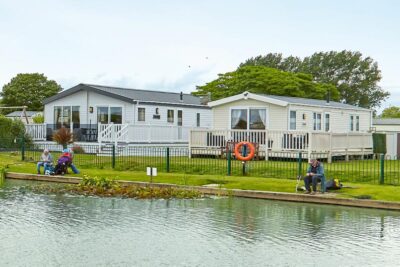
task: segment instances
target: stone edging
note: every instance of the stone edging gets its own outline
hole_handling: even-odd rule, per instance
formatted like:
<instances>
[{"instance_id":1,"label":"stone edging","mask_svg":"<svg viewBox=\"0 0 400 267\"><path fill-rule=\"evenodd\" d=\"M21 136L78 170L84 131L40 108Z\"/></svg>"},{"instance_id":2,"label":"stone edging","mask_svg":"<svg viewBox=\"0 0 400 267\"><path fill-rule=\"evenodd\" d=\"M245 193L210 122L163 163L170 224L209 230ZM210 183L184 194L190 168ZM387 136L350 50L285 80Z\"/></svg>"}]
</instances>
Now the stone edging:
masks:
<instances>
[{"instance_id":1,"label":"stone edging","mask_svg":"<svg viewBox=\"0 0 400 267\"><path fill-rule=\"evenodd\" d=\"M174 184L141 182L118 180L119 183L123 185L131 185L150 186L162 188L176 188L199 191L204 194L215 195L225 195L250 198L276 200L296 202L337 205L354 207L371 208L393 210L400 210L400 202L379 201L373 200L349 199L337 198L324 195L309 195L292 193L274 192L266 191L246 190L234 189L212 188L204 186L183 186ZM21 173L7 172L6 178L11 179L30 180L62 183L77 184L82 180L78 177L56 176L52 176L28 174Z\"/></svg>"}]
</instances>

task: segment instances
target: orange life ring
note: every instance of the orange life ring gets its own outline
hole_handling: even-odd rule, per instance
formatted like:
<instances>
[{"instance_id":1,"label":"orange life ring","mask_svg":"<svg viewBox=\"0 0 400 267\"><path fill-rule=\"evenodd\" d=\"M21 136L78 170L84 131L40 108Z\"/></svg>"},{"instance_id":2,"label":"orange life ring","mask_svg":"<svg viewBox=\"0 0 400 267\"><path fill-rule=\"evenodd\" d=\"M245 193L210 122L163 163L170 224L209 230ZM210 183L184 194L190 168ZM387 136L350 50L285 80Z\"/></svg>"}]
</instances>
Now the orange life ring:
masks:
<instances>
[{"instance_id":1,"label":"orange life ring","mask_svg":"<svg viewBox=\"0 0 400 267\"><path fill-rule=\"evenodd\" d=\"M236 145L234 151L235 155L238 160L247 161L251 160L254 157L255 153L255 148L253 144L249 142L244 141L237 144ZM241 155L241 149L243 145L247 145L248 149L249 149L249 153L245 157Z\"/></svg>"}]
</instances>

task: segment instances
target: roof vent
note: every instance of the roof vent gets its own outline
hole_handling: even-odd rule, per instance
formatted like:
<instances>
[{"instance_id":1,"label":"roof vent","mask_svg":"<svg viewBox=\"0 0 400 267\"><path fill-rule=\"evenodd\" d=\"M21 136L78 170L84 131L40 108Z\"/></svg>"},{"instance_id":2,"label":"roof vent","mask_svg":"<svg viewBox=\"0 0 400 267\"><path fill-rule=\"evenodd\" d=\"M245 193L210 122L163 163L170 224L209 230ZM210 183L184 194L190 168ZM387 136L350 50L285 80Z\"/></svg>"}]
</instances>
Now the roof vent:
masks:
<instances>
[{"instance_id":1,"label":"roof vent","mask_svg":"<svg viewBox=\"0 0 400 267\"><path fill-rule=\"evenodd\" d=\"M183 92L180 92L180 101L183 101Z\"/></svg>"}]
</instances>

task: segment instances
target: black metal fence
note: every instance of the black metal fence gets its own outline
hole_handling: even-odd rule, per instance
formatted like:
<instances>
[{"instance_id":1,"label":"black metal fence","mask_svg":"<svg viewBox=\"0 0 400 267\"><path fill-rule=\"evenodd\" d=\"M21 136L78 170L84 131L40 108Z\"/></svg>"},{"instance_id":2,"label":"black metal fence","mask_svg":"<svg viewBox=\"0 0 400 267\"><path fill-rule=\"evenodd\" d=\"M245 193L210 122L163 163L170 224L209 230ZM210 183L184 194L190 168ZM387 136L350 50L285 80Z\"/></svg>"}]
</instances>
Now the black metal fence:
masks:
<instances>
[{"instance_id":1,"label":"black metal fence","mask_svg":"<svg viewBox=\"0 0 400 267\"><path fill-rule=\"evenodd\" d=\"M157 167L160 172L219 175L249 176L260 177L295 179L300 175L304 175L308 166L308 155L296 152L283 152L271 154L267 160L254 160L243 162L235 159L233 153L227 153L223 159L212 150L205 150L199 155L192 154L188 147L181 147L128 146L122 146L90 144L80 146L70 145L74 153L74 163L81 168L112 168L118 170L146 171L146 167ZM332 162L328 163L326 154L313 154L312 158L320 159L325 169L325 175L327 179L338 178L342 181L400 185L400 160L387 158L383 154L377 155L359 156L346 162L346 157L337 156L332 158ZM38 144L28 144L21 140L9 141L5 142L0 139L0 152L7 153L11 151L21 154L21 159L27 161L38 161L44 148L49 149L55 159L61 155L62 146L48 143Z\"/></svg>"}]
</instances>

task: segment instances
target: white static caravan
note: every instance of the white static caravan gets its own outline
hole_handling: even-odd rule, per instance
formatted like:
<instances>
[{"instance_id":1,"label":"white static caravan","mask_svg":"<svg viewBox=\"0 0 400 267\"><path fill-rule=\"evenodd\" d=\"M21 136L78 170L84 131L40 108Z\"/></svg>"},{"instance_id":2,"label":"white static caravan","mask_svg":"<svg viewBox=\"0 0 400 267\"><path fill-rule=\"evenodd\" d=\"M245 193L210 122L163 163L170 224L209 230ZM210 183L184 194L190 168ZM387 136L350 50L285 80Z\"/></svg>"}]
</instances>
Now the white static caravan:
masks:
<instances>
[{"instance_id":1,"label":"white static caravan","mask_svg":"<svg viewBox=\"0 0 400 267\"><path fill-rule=\"evenodd\" d=\"M373 130L378 133L386 134L386 147L387 151L386 156L389 159L400 159L400 118L377 118L373 120Z\"/></svg>"},{"instance_id":2,"label":"white static caravan","mask_svg":"<svg viewBox=\"0 0 400 267\"><path fill-rule=\"evenodd\" d=\"M200 98L189 94L155 91L132 89L86 84L80 84L45 100L44 103L45 107L44 112L46 133L48 137L50 131L64 126L74 130L75 136L80 137L81 141L140 143L188 142L189 130L193 128L206 128L211 126L211 110Z\"/></svg>"},{"instance_id":3,"label":"white static caravan","mask_svg":"<svg viewBox=\"0 0 400 267\"><path fill-rule=\"evenodd\" d=\"M370 133L372 120L372 110L337 102L331 101L281 96L256 94L247 92L207 103L212 108L213 130L193 130L190 140L190 146L195 148L214 147L225 147L227 141L235 142L244 140L259 143L261 151L304 151L309 153L332 153L337 152L341 154L349 152L363 153L372 151L372 138Z\"/></svg>"}]
</instances>

